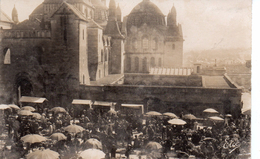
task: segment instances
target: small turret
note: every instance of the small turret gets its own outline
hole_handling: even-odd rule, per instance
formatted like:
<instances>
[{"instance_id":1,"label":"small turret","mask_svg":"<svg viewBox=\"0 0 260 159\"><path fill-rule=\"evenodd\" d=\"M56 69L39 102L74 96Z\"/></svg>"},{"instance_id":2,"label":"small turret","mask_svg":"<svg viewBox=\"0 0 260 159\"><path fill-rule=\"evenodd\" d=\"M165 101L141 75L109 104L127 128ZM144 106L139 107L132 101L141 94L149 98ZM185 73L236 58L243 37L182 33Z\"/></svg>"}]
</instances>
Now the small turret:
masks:
<instances>
[{"instance_id":1,"label":"small turret","mask_svg":"<svg viewBox=\"0 0 260 159\"><path fill-rule=\"evenodd\" d=\"M116 18L116 5L115 0L110 0L109 7L109 14L108 19L111 20L115 20Z\"/></svg>"},{"instance_id":2,"label":"small turret","mask_svg":"<svg viewBox=\"0 0 260 159\"><path fill-rule=\"evenodd\" d=\"M122 20L122 14L120 6L119 8L119 3L118 6L116 10L117 20L117 21L121 22Z\"/></svg>"},{"instance_id":3,"label":"small turret","mask_svg":"<svg viewBox=\"0 0 260 159\"><path fill-rule=\"evenodd\" d=\"M18 17L18 13L15 7L15 4L14 7L12 11L12 19L16 25L17 24L19 23Z\"/></svg>"},{"instance_id":4,"label":"small turret","mask_svg":"<svg viewBox=\"0 0 260 159\"><path fill-rule=\"evenodd\" d=\"M174 6L173 4L173 6L169 13L167 17L167 25L170 26L176 26L176 17L177 15L176 10Z\"/></svg>"}]
</instances>

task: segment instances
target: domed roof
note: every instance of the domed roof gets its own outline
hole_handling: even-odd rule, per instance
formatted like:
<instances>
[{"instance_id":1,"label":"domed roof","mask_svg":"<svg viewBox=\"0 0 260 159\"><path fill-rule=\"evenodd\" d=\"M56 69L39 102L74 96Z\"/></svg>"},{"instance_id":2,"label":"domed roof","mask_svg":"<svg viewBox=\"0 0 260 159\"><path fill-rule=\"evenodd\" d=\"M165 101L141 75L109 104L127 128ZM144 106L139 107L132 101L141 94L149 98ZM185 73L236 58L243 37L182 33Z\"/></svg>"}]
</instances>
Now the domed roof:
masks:
<instances>
[{"instance_id":1,"label":"domed roof","mask_svg":"<svg viewBox=\"0 0 260 159\"><path fill-rule=\"evenodd\" d=\"M42 3L53 3L51 4L56 3L61 3L65 0L46 0Z\"/></svg>"},{"instance_id":2,"label":"domed roof","mask_svg":"<svg viewBox=\"0 0 260 159\"><path fill-rule=\"evenodd\" d=\"M161 11L154 3L150 2L150 0L143 0L143 1L133 8L133 9L129 15L133 14L144 13L150 13L159 15L164 16L164 15Z\"/></svg>"},{"instance_id":3,"label":"domed roof","mask_svg":"<svg viewBox=\"0 0 260 159\"><path fill-rule=\"evenodd\" d=\"M165 23L165 16L157 6L149 0L144 0L135 7L133 9L129 15L128 14L127 23L127 29L129 33L131 27L133 26L140 27L144 24L146 24L151 27L160 26L166 26Z\"/></svg>"},{"instance_id":4,"label":"domed roof","mask_svg":"<svg viewBox=\"0 0 260 159\"><path fill-rule=\"evenodd\" d=\"M44 6L45 5L41 4L39 6L35 8L31 14L31 15L36 14L43 14L44 12Z\"/></svg>"}]
</instances>

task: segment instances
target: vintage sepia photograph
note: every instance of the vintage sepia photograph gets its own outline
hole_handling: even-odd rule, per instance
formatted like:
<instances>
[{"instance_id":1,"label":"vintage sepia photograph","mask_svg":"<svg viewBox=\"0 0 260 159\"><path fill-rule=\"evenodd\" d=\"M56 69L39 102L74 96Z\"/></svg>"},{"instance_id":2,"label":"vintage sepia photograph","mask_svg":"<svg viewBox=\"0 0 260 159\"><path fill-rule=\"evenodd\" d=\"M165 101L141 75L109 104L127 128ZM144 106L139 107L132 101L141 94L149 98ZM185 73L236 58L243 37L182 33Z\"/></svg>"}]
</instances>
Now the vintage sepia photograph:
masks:
<instances>
[{"instance_id":1,"label":"vintage sepia photograph","mask_svg":"<svg viewBox=\"0 0 260 159\"><path fill-rule=\"evenodd\" d=\"M252 6L252 0L0 0L0 159L180 159L184 158L195 159L251 159L251 100Z\"/></svg>"}]
</instances>

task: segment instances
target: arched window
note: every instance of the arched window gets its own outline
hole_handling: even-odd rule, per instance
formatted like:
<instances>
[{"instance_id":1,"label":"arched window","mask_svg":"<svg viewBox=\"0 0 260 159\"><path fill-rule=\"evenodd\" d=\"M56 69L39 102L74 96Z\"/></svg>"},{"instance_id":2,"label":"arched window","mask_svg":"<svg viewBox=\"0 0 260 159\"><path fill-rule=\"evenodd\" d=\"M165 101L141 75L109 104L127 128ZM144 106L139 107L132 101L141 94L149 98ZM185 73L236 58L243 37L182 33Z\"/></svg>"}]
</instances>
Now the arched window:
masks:
<instances>
[{"instance_id":1,"label":"arched window","mask_svg":"<svg viewBox=\"0 0 260 159\"><path fill-rule=\"evenodd\" d=\"M127 57L126 66L127 70L125 71L130 72L131 70L131 57Z\"/></svg>"},{"instance_id":2,"label":"arched window","mask_svg":"<svg viewBox=\"0 0 260 159\"><path fill-rule=\"evenodd\" d=\"M103 50L101 50L101 62L103 62L103 57L104 55Z\"/></svg>"},{"instance_id":3,"label":"arched window","mask_svg":"<svg viewBox=\"0 0 260 159\"><path fill-rule=\"evenodd\" d=\"M132 41L132 47L134 50L138 48L138 46L137 39L135 37Z\"/></svg>"},{"instance_id":4,"label":"arched window","mask_svg":"<svg viewBox=\"0 0 260 159\"><path fill-rule=\"evenodd\" d=\"M137 72L139 71L139 58L137 57L135 57L135 70L134 68L135 72Z\"/></svg>"},{"instance_id":5,"label":"arched window","mask_svg":"<svg viewBox=\"0 0 260 159\"><path fill-rule=\"evenodd\" d=\"M85 84L85 75L83 75L83 84Z\"/></svg>"},{"instance_id":6,"label":"arched window","mask_svg":"<svg viewBox=\"0 0 260 159\"><path fill-rule=\"evenodd\" d=\"M11 52L9 48L5 48L7 49L4 49L4 64L11 64Z\"/></svg>"},{"instance_id":7,"label":"arched window","mask_svg":"<svg viewBox=\"0 0 260 159\"><path fill-rule=\"evenodd\" d=\"M151 67L155 67L156 66L155 63L155 59L156 58L152 57L150 63Z\"/></svg>"},{"instance_id":8,"label":"arched window","mask_svg":"<svg viewBox=\"0 0 260 159\"><path fill-rule=\"evenodd\" d=\"M172 44L172 50L175 50L175 44Z\"/></svg>"},{"instance_id":9,"label":"arched window","mask_svg":"<svg viewBox=\"0 0 260 159\"><path fill-rule=\"evenodd\" d=\"M161 67L162 65L162 61L160 57L158 60L158 67Z\"/></svg>"},{"instance_id":10,"label":"arched window","mask_svg":"<svg viewBox=\"0 0 260 159\"><path fill-rule=\"evenodd\" d=\"M142 42L142 46L144 50L148 49L148 44L149 42L147 37L143 37Z\"/></svg>"},{"instance_id":11,"label":"arched window","mask_svg":"<svg viewBox=\"0 0 260 159\"><path fill-rule=\"evenodd\" d=\"M101 70L99 70L99 78L101 78Z\"/></svg>"},{"instance_id":12,"label":"arched window","mask_svg":"<svg viewBox=\"0 0 260 159\"><path fill-rule=\"evenodd\" d=\"M157 50L158 48L158 42L157 38L154 38L152 41L152 48L153 50Z\"/></svg>"},{"instance_id":13,"label":"arched window","mask_svg":"<svg viewBox=\"0 0 260 159\"><path fill-rule=\"evenodd\" d=\"M143 72L147 72L147 59L146 56L143 60L142 65L143 63Z\"/></svg>"}]
</instances>

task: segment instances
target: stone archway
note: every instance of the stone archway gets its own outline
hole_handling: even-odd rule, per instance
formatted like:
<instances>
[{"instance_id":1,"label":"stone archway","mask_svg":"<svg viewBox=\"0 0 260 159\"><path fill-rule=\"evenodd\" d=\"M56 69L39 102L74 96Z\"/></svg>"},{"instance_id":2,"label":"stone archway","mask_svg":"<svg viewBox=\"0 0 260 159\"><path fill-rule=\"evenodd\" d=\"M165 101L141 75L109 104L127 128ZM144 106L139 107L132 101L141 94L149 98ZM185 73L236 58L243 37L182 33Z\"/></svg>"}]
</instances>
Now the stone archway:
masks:
<instances>
[{"instance_id":1,"label":"stone archway","mask_svg":"<svg viewBox=\"0 0 260 159\"><path fill-rule=\"evenodd\" d=\"M17 102L19 102L19 99L23 96L32 96L33 94L33 87L31 82L29 78L29 75L26 73L21 73L17 74L15 81L15 92L17 96Z\"/></svg>"}]
</instances>

